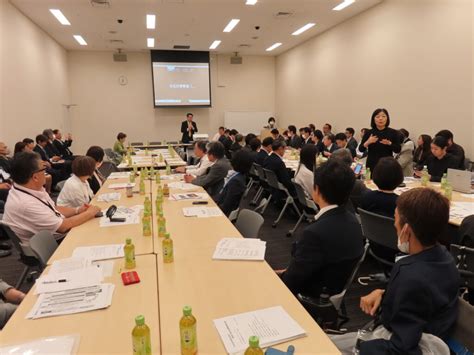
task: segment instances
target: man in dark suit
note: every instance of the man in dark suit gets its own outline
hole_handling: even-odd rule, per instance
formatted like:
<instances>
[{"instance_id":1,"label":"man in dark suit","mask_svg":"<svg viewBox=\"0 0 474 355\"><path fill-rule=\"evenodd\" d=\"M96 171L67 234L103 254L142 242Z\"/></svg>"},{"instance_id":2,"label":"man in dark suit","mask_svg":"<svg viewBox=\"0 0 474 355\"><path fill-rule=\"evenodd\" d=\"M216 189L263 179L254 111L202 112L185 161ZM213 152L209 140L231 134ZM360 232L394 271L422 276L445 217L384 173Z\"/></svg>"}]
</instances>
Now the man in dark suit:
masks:
<instances>
[{"instance_id":1,"label":"man in dark suit","mask_svg":"<svg viewBox=\"0 0 474 355\"><path fill-rule=\"evenodd\" d=\"M335 137L333 134L329 134L324 136L323 141L324 148L323 155L326 157L330 157L332 153L338 149L340 148L335 144Z\"/></svg>"},{"instance_id":2,"label":"man in dark suit","mask_svg":"<svg viewBox=\"0 0 474 355\"><path fill-rule=\"evenodd\" d=\"M351 154L354 159L356 156L356 150L352 148L349 147L345 133L339 133L335 135L335 141L336 145L338 148L338 150L345 149L347 149Z\"/></svg>"},{"instance_id":3,"label":"man in dark suit","mask_svg":"<svg viewBox=\"0 0 474 355\"><path fill-rule=\"evenodd\" d=\"M294 125L290 125L289 127L288 125L288 131L289 141L288 145L293 148L297 149L301 148L302 142L301 136L297 135L296 127Z\"/></svg>"},{"instance_id":4,"label":"man in dark suit","mask_svg":"<svg viewBox=\"0 0 474 355\"><path fill-rule=\"evenodd\" d=\"M454 156L457 160L457 164L456 168L461 170L465 170L465 152L462 146L459 145L454 142L454 136L452 132L448 130L441 130L434 136L440 136L444 137L447 141L448 145L447 152L448 153Z\"/></svg>"},{"instance_id":5,"label":"man in dark suit","mask_svg":"<svg viewBox=\"0 0 474 355\"><path fill-rule=\"evenodd\" d=\"M294 244L291 261L287 269L277 271L288 288L295 294L301 294L318 298L323 288L327 288L330 295L341 292L354 267L363 254L363 238L360 225L354 215L346 210L344 206L348 199L355 181L355 176L349 167L337 160L331 160L316 169L314 176L313 200L321 207L315 218L316 221L304 230L302 238Z\"/></svg>"},{"instance_id":6,"label":"man in dark suit","mask_svg":"<svg viewBox=\"0 0 474 355\"><path fill-rule=\"evenodd\" d=\"M226 177L223 189L216 198L216 202L225 215L229 216L231 212L239 208L241 199L246 189L246 177L253 163L253 161L251 153L242 149L235 153L231 163L233 172Z\"/></svg>"},{"instance_id":7,"label":"man in dark suit","mask_svg":"<svg viewBox=\"0 0 474 355\"><path fill-rule=\"evenodd\" d=\"M268 157L272 150L272 145L274 141L275 140L271 137L266 137L262 142L262 146L255 159L255 163L263 167L265 161Z\"/></svg>"},{"instance_id":8,"label":"man in dark suit","mask_svg":"<svg viewBox=\"0 0 474 355\"><path fill-rule=\"evenodd\" d=\"M381 306L381 312L377 315L376 324L382 324L371 333L367 333L366 341L359 343L360 354L398 354L417 355L422 353L420 347L421 343L431 353L436 354L440 353L434 345L439 346L440 340L426 334L433 335L444 340L449 337L458 315L458 293L460 282L459 273L451 254L437 242L448 225L449 217L449 201L435 190L422 188L416 188L402 194L398 199L394 225L397 231L399 250L408 255L396 263L392 269L388 285L385 289L377 289L361 299L360 307L366 313L374 317ZM357 333L350 333L333 337L332 340L343 353L356 345ZM445 351L449 352L446 346Z\"/></svg>"},{"instance_id":9,"label":"man in dark suit","mask_svg":"<svg viewBox=\"0 0 474 355\"><path fill-rule=\"evenodd\" d=\"M286 144L283 140L275 140L272 145L272 153L268 156L263 165L264 168L270 170L274 172L279 182L283 184L291 195L296 195L296 191L294 186L291 181L291 177L289 172L282 158L285 152ZM277 196L275 200L280 200ZM281 196L282 198L285 196Z\"/></svg>"},{"instance_id":10,"label":"man in dark suit","mask_svg":"<svg viewBox=\"0 0 474 355\"><path fill-rule=\"evenodd\" d=\"M54 131L53 129L54 137L53 144L55 148L59 151L60 155L65 159L71 159L73 156L73 154L70 149L69 149L72 144L72 138L70 134L69 133L64 141L62 139L62 134L60 130L59 129L55 129Z\"/></svg>"},{"instance_id":11,"label":"man in dark suit","mask_svg":"<svg viewBox=\"0 0 474 355\"><path fill-rule=\"evenodd\" d=\"M53 131L50 129L45 129L43 132L43 136L47 137L47 142L45 147L44 145L44 148L46 152L50 159L53 159L53 161L57 161L61 159L62 159L62 157L60 153L57 149L53 144L54 136Z\"/></svg>"},{"instance_id":12,"label":"man in dark suit","mask_svg":"<svg viewBox=\"0 0 474 355\"><path fill-rule=\"evenodd\" d=\"M186 121L182 122L181 126L182 140L181 138L182 143L188 143L193 140L193 137L194 133L198 132L197 126L195 122L193 120L193 114L191 113L187 113L186 117L187 117Z\"/></svg>"},{"instance_id":13,"label":"man in dark suit","mask_svg":"<svg viewBox=\"0 0 474 355\"><path fill-rule=\"evenodd\" d=\"M46 162L46 170L52 177L52 182L54 187L59 181L67 179L69 177L70 173L64 165L65 164L57 163L60 161L60 157L56 156L52 157L51 158L45 149L48 143L48 139L45 135L39 134L41 135L36 136L36 144L33 151L40 155L42 161Z\"/></svg>"},{"instance_id":14,"label":"man in dark suit","mask_svg":"<svg viewBox=\"0 0 474 355\"><path fill-rule=\"evenodd\" d=\"M225 153L224 146L219 142L210 142L207 154L209 161L214 163L208 170L206 174L196 177L189 175L185 175L184 179L186 183L191 183L195 185L202 186L215 201L218 194L221 190L224 184L224 180L231 168L229 162L225 157Z\"/></svg>"},{"instance_id":15,"label":"man in dark suit","mask_svg":"<svg viewBox=\"0 0 474 355\"><path fill-rule=\"evenodd\" d=\"M358 142L357 141L354 137L355 132L354 128L350 127L348 127L347 129L346 127L345 133L347 141L347 148L352 151L356 152L358 146Z\"/></svg>"},{"instance_id":16,"label":"man in dark suit","mask_svg":"<svg viewBox=\"0 0 474 355\"><path fill-rule=\"evenodd\" d=\"M309 127L306 127L302 128L302 136L301 134L302 140L301 147L307 144L314 144L314 143L311 138L311 130Z\"/></svg>"}]
</instances>

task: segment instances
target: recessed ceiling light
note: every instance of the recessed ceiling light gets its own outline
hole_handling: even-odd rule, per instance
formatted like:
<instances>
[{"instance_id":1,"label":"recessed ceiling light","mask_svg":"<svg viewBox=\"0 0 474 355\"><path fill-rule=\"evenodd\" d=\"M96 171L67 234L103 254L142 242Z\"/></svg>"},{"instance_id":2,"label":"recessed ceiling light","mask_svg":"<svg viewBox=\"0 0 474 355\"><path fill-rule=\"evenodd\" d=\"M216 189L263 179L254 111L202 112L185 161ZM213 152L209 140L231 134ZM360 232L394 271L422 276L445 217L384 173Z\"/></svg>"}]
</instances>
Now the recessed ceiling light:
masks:
<instances>
[{"instance_id":1,"label":"recessed ceiling light","mask_svg":"<svg viewBox=\"0 0 474 355\"><path fill-rule=\"evenodd\" d=\"M147 14L146 17L146 25L147 29L155 29L156 23L156 16L152 14Z\"/></svg>"},{"instance_id":2,"label":"recessed ceiling light","mask_svg":"<svg viewBox=\"0 0 474 355\"><path fill-rule=\"evenodd\" d=\"M351 5L356 1L354 0L344 0L344 1L332 9L332 10L336 11L340 11L347 7Z\"/></svg>"},{"instance_id":3,"label":"recessed ceiling light","mask_svg":"<svg viewBox=\"0 0 474 355\"><path fill-rule=\"evenodd\" d=\"M277 48L283 44L281 43L277 42L279 43L274 43L273 45L266 49L266 51L271 51Z\"/></svg>"},{"instance_id":4,"label":"recessed ceiling light","mask_svg":"<svg viewBox=\"0 0 474 355\"><path fill-rule=\"evenodd\" d=\"M302 33L306 31L316 25L314 24L316 23L309 23L305 25L292 33L292 35L296 36L301 34Z\"/></svg>"},{"instance_id":5,"label":"recessed ceiling light","mask_svg":"<svg viewBox=\"0 0 474 355\"><path fill-rule=\"evenodd\" d=\"M50 9L49 11L51 12L62 25L71 25L67 18L64 15L59 9Z\"/></svg>"},{"instance_id":6,"label":"recessed ceiling light","mask_svg":"<svg viewBox=\"0 0 474 355\"><path fill-rule=\"evenodd\" d=\"M87 44L87 43L81 35L75 35L73 36L76 41L82 46L88 45Z\"/></svg>"},{"instance_id":7,"label":"recessed ceiling light","mask_svg":"<svg viewBox=\"0 0 474 355\"><path fill-rule=\"evenodd\" d=\"M232 19L227 25L224 29L223 32L231 32L234 28L240 21L240 19Z\"/></svg>"},{"instance_id":8,"label":"recessed ceiling light","mask_svg":"<svg viewBox=\"0 0 474 355\"><path fill-rule=\"evenodd\" d=\"M213 42L209 48L210 49L212 50L217 48L220 44L221 42L220 40L217 40L213 41Z\"/></svg>"},{"instance_id":9,"label":"recessed ceiling light","mask_svg":"<svg viewBox=\"0 0 474 355\"><path fill-rule=\"evenodd\" d=\"M246 5L255 5L258 1L259 0L246 0Z\"/></svg>"},{"instance_id":10,"label":"recessed ceiling light","mask_svg":"<svg viewBox=\"0 0 474 355\"><path fill-rule=\"evenodd\" d=\"M147 44L148 48L153 48L155 45L155 39L153 38L147 38Z\"/></svg>"}]
</instances>

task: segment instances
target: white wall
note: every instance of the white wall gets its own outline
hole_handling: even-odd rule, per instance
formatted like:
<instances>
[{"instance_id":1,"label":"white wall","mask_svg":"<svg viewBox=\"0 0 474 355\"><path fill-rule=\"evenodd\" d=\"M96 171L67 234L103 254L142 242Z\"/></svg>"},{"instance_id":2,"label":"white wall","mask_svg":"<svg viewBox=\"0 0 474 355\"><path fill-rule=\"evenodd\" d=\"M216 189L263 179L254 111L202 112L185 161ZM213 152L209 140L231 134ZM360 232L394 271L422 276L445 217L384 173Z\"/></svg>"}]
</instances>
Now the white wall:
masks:
<instances>
[{"instance_id":1,"label":"white wall","mask_svg":"<svg viewBox=\"0 0 474 355\"><path fill-rule=\"evenodd\" d=\"M67 77L67 55L65 50L42 30L21 13L6 0L0 0L0 130L0 140L5 141L12 151L14 143L26 137L33 138L45 128L62 128L66 110L63 105L69 103L69 91Z\"/></svg>"},{"instance_id":2,"label":"white wall","mask_svg":"<svg viewBox=\"0 0 474 355\"><path fill-rule=\"evenodd\" d=\"M111 147L119 130L127 133L129 141L164 140L180 139L180 124L188 111L193 112L200 132L207 133L212 136L224 121L224 112L239 110L275 112L275 57L259 57L255 56L243 57L243 65L230 65L229 56L211 56L212 108L157 109L153 107L151 66L149 52L128 53L128 62L122 63L112 61L112 52L94 52L72 51L68 53L69 75L71 94L71 102L79 106L70 108L70 116L72 131L76 139L74 152L83 153L90 145L97 144L107 147ZM122 74L128 78L128 84L124 86L119 85L118 79Z\"/></svg>"},{"instance_id":3,"label":"white wall","mask_svg":"<svg viewBox=\"0 0 474 355\"><path fill-rule=\"evenodd\" d=\"M375 108L384 107L389 110L394 128L407 128L415 139L420 133L435 134L439 129L448 128L454 132L455 140L464 146L468 155L474 159L474 126L472 100L473 96L472 19L472 0L386 0L381 4L277 57L276 64L276 105L278 118L286 125L293 123L300 127L313 121L319 128L326 122L332 122L336 132L344 130L348 126L359 128L369 125L371 114Z\"/></svg>"}]
</instances>

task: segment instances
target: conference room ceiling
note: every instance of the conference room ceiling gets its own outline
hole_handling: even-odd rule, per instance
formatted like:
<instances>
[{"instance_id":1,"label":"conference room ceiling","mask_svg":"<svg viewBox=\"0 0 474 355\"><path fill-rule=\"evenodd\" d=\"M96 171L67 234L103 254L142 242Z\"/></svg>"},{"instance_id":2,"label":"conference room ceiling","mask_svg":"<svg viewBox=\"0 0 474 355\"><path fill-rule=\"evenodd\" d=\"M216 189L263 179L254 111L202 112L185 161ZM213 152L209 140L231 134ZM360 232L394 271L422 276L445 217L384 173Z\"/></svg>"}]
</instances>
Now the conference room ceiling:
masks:
<instances>
[{"instance_id":1,"label":"conference room ceiling","mask_svg":"<svg viewBox=\"0 0 474 355\"><path fill-rule=\"evenodd\" d=\"M229 53L238 52L242 55L277 55L338 24L378 4L384 0L357 0L350 6L341 11L332 11L334 7L344 0L259 0L255 6L246 5L246 0L108 0L109 6L93 6L91 2L102 2L106 0L10 0L11 3L68 50L92 50L96 51L122 49L126 52L133 51L147 51L147 38L151 37L155 38L155 49L172 49L176 45L189 45L191 50L208 50L214 40L222 41L220 45L214 52L221 53ZM62 26L48 9L60 9L69 21L71 26ZM146 28L146 14L156 14L156 28L152 30ZM240 19L238 25L229 33L224 33L223 29L231 19ZM297 36L291 34L307 23L316 23L316 26ZM80 35L87 41L87 46L80 46L72 35ZM278 41L283 44L271 52L265 50ZM124 23L117 23L120 18Z\"/></svg>"}]
</instances>

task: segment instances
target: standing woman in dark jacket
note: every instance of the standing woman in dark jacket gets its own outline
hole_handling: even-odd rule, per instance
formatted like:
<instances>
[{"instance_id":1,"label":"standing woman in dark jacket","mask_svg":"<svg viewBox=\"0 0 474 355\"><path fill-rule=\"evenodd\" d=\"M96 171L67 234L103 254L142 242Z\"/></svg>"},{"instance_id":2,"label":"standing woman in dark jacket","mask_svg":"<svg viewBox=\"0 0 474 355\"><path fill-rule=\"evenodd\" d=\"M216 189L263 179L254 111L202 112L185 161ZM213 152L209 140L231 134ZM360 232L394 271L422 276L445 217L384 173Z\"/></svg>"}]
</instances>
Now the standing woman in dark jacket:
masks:
<instances>
[{"instance_id":1,"label":"standing woman in dark jacket","mask_svg":"<svg viewBox=\"0 0 474 355\"><path fill-rule=\"evenodd\" d=\"M399 153L401 149L399 134L396 130L389 128L390 123L390 119L388 111L382 108L383 109L376 109L373 113L371 119L371 129L365 133L358 150L363 153L368 149L367 161L366 166L372 170L373 170L379 159L383 157L393 156L393 153Z\"/></svg>"}]
</instances>

